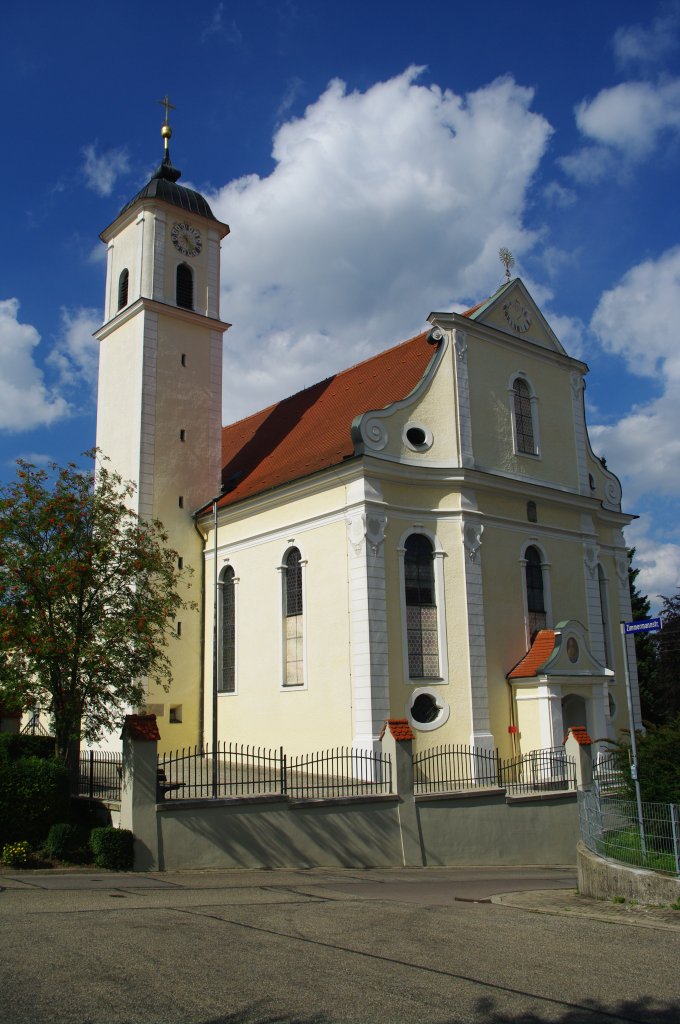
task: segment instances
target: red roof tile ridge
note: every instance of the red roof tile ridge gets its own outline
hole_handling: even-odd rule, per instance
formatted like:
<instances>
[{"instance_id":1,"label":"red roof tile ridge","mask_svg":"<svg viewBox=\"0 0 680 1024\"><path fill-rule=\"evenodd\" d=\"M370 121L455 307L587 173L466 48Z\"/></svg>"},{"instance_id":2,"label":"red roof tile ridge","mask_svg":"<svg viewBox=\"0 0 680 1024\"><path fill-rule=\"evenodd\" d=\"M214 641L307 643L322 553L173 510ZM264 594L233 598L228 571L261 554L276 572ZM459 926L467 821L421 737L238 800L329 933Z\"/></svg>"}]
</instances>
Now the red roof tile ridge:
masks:
<instances>
[{"instance_id":1,"label":"red roof tile ridge","mask_svg":"<svg viewBox=\"0 0 680 1024\"><path fill-rule=\"evenodd\" d=\"M397 350L425 337L429 331L423 331L386 349L382 350L327 377L308 385L289 395L283 397L265 407L254 411L246 416L222 426L222 432L248 422L255 417L263 415L313 389L318 388L330 381L337 380L372 362L390 355Z\"/></svg>"},{"instance_id":2,"label":"red roof tile ridge","mask_svg":"<svg viewBox=\"0 0 680 1024\"><path fill-rule=\"evenodd\" d=\"M544 629L537 632L529 650L517 664L508 674L507 678L524 678L535 676L538 670L546 661L554 649L555 641L555 631L551 629Z\"/></svg>"}]
</instances>

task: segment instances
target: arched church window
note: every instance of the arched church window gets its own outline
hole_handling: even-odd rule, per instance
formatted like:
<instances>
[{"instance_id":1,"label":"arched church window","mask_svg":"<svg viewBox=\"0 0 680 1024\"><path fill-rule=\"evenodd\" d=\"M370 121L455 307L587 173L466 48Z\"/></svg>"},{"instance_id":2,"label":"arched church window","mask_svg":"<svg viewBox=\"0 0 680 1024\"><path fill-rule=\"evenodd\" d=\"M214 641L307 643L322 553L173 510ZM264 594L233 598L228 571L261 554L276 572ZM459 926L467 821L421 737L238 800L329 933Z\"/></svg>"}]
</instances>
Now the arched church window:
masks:
<instances>
[{"instance_id":1,"label":"arched church window","mask_svg":"<svg viewBox=\"0 0 680 1024\"><path fill-rule=\"evenodd\" d=\"M284 686L302 686L304 682L304 641L302 563L299 549L292 547L285 558L283 570L283 597L285 662L284 671Z\"/></svg>"},{"instance_id":2,"label":"arched church window","mask_svg":"<svg viewBox=\"0 0 680 1024\"><path fill-rule=\"evenodd\" d=\"M236 644L235 621L235 576L234 569L230 566L226 566L222 571L219 582L218 620L219 638L219 658L218 691L224 693L235 693L235 652Z\"/></svg>"},{"instance_id":3,"label":"arched church window","mask_svg":"<svg viewBox=\"0 0 680 1024\"><path fill-rule=\"evenodd\" d=\"M546 627L547 620L544 589L543 571L541 554L535 546L529 546L525 552L526 566L526 590L529 632L530 639L537 631Z\"/></svg>"},{"instance_id":4,"label":"arched church window","mask_svg":"<svg viewBox=\"0 0 680 1024\"><path fill-rule=\"evenodd\" d=\"M194 306L193 299L193 274L191 269L186 263L182 263L177 266L176 277L176 298L177 306L188 309L193 310Z\"/></svg>"},{"instance_id":5,"label":"arched church window","mask_svg":"<svg viewBox=\"0 0 680 1024\"><path fill-rule=\"evenodd\" d=\"M536 454L536 439L534 426L531 391L527 382L519 376L514 381L512 387L513 394L515 443L517 452L525 454Z\"/></svg>"},{"instance_id":6,"label":"arched church window","mask_svg":"<svg viewBox=\"0 0 680 1024\"><path fill-rule=\"evenodd\" d=\"M118 311L122 309L127 305L128 301L129 272L126 267L120 274L118 285Z\"/></svg>"},{"instance_id":7,"label":"arched church window","mask_svg":"<svg viewBox=\"0 0 680 1024\"><path fill-rule=\"evenodd\" d=\"M422 534L412 534L405 540L404 575L409 677L414 678L438 678L440 674L439 655L438 624L435 591L434 556L433 547L429 539Z\"/></svg>"}]
</instances>

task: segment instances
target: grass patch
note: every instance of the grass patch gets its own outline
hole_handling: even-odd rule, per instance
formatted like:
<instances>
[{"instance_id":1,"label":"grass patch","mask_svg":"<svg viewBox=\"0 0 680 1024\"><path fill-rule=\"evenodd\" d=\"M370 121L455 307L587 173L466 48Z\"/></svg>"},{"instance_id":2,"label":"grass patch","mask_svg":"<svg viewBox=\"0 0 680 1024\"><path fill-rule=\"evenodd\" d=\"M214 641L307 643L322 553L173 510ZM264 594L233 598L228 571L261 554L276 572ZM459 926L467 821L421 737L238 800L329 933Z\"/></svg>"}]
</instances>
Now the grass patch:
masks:
<instances>
[{"instance_id":1,"label":"grass patch","mask_svg":"<svg viewBox=\"0 0 680 1024\"><path fill-rule=\"evenodd\" d=\"M598 844L598 852L605 856L636 866L641 866L653 870L676 874L676 869L675 859L672 853L655 850L648 839L646 857L644 859L639 834L636 829L622 829L607 833Z\"/></svg>"}]
</instances>

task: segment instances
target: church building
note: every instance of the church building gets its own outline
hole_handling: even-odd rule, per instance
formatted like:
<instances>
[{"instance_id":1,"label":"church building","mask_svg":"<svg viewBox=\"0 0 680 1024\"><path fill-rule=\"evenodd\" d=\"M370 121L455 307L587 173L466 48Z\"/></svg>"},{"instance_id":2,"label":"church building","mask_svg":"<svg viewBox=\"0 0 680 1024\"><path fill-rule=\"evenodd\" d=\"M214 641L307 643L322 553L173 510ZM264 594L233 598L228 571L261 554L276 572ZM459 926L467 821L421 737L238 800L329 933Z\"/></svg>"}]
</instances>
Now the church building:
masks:
<instances>
[{"instance_id":1,"label":"church building","mask_svg":"<svg viewBox=\"0 0 680 1024\"><path fill-rule=\"evenodd\" d=\"M303 752L341 746L375 750L386 718L408 718L417 748L452 743L499 749L504 756L561 745L568 726L583 725L595 741L627 729L624 645L618 623L631 617L624 527L634 518L621 510L621 484L590 448L584 410L585 363L568 355L520 279L508 279L492 296L464 313L431 312L425 331L237 423L222 427L222 344L229 325L220 315L220 247L229 232L201 195L179 184L180 173L170 161L166 118L164 159L153 177L100 235L108 250L105 316L101 329L97 445L124 478L135 481L137 511L163 521L182 568L193 571L185 595L195 602L172 627L173 681L169 692L150 686L146 710L156 714L164 750L221 740ZM628 640L636 719L639 715L632 643Z\"/></svg>"}]
</instances>

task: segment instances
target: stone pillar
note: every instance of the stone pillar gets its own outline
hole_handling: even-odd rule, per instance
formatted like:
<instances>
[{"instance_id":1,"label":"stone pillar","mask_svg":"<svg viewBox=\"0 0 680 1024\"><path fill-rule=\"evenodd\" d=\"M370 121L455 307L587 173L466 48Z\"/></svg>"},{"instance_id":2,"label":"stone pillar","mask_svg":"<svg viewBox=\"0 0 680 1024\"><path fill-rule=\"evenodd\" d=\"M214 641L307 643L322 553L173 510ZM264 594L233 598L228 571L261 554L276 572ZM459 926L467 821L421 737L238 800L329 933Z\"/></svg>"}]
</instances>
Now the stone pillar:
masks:
<instances>
[{"instance_id":1,"label":"stone pillar","mask_svg":"<svg viewBox=\"0 0 680 1024\"><path fill-rule=\"evenodd\" d=\"M576 785L578 789L591 788L593 779L592 762L592 741L584 727L570 727L564 741L566 755L575 759L576 769Z\"/></svg>"},{"instance_id":2,"label":"stone pillar","mask_svg":"<svg viewBox=\"0 0 680 1024\"><path fill-rule=\"evenodd\" d=\"M158 774L157 759L157 743L160 738L155 715L127 715L122 729L123 753L123 769L121 799L121 827L131 830L134 836L134 871L158 870L158 841L156 813Z\"/></svg>"},{"instance_id":3,"label":"stone pillar","mask_svg":"<svg viewBox=\"0 0 680 1024\"><path fill-rule=\"evenodd\" d=\"M417 809L415 804L412 753L412 742L414 737L407 719L387 719L380 735L383 752L390 755L392 766L392 789L400 797L397 810L401 840L403 866L423 866L424 860Z\"/></svg>"}]
</instances>

